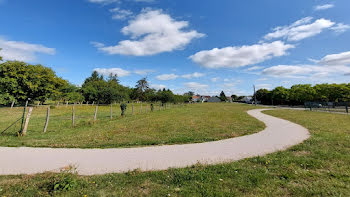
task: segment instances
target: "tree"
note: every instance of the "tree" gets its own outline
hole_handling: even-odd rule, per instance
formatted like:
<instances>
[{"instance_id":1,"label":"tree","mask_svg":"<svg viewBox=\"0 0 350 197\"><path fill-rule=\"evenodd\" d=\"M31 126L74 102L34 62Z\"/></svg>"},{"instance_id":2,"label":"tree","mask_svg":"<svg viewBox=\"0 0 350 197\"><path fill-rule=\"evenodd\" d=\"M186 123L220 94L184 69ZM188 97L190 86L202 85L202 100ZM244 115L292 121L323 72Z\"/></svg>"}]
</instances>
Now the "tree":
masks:
<instances>
[{"instance_id":1,"label":"tree","mask_svg":"<svg viewBox=\"0 0 350 197\"><path fill-rule=\"evenodd\" d=\"M119 79L118 81L117 75L109 75L109 77L107 81L104 79L102 75L100 75L95 71L94 71L91 76L87 78L82 86L82 92L84 96L86 101L93 102L97 102L105 104L114 102L119 101L125 100L129 98L129 89L119 84Z\"/></svg>"},{"instance_id":2,"label":"tree","mask_svg":"<svg viewBox=\"0 0 350 197\"><path fill-rule=\"evenodd\" d=\"M136 98L142 101L146 101L147 99L145 95L145 91L149 89L149 85L147 79L148 78L143 78L138 81L137 80L136 89L135 95L136 93Z\"/></svg>"},{"instance_id":3,"label":"tree","mask_svg":"<svg viewBox=\"0 0 350 197\"><path fill-rule=\"evenodd\" d=\"M238 97L237 95L231 95L232 100L235 101L239 98Z\"/></svg>"},{"instance_id":4,"label":"tree","mask_svg":"<svg viewBox=\"0 0 350 197\"><path fill-rule=\"evenodd\" d=\"M219 97L221 101L226 101L227 99L227 98L224 92L223 91L220 93L220 97Z\"/></svg>"},{"instance_id":5,"label":"tree","mask_svg":"<svg viewBox=\"0 0 350 197\"><path fill-rule=\"evenodd\" d=\"M8 95L16 99L17 102L24 102L30 97L32 101L37 100L43 102L50 97L56 94L60 94L60 89L68 83L67 81L57 76L54 71L50 68L39 65L33 65L22 62L16 61L8 61L0 64L0 94L4 95Z\"/></svg>"},{"instance_id":6,"label":"tree","mask_svg":"<svg viewBox=\"0 0 350 197\"><path fill-rule=\"evenodd\" d=\"M280 87L276 87L272 92L272 96L273 104L277 104L278 105L283 104L281 105L285 104L288 104L289 100L289 93L288 89L285 88L281 86Z\"/></svg>"},{"instance_id":7,"label":"tree","mask_svg":"<svg viewBox=\"0 0 350 197\"><path fill-rule=\"evenodd\" d=\"M257 100L261 102L263 104L271 104L271 91L270 91L266 89L258 89L260 90L256 91L256 96Z\"/></svg>"},{"instance_id":8,"label":"tree","mask_svg":"<svg viewBox=\"0 0 350 197\"><path fill-rule=\"evenodd\" d=\"M191 97L195 95L196 94L192 91L188 91L190 92L184 93L184 96L188 96Z\"/></svg>"},{"instance_id":9,"label":"tree","mask_svg":"<svg viewBox=\"0 0 350 197\"><path fill-rule=\"evenodd\" d=\"M315 99L316 92L314 88L309 84L304 84L306 85L293 85L290 89L290 103L294 105L296 104L298 105L303 104L308 101L314 101Z\"/></svg>"}]
</instances>

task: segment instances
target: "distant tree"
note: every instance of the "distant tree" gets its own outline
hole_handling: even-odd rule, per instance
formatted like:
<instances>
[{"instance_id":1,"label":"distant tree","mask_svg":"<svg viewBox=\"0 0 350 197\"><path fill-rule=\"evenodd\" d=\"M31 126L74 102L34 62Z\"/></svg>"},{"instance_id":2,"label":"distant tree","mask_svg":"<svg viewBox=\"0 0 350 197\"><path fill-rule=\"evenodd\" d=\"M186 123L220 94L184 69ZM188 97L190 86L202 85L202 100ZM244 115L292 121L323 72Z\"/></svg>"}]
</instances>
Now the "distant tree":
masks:
<instances>
[{"instance_id":1,"label":"distant tree","mask_svg":"<svg viewBox=\"0 0 350 197\"><path fill-rule=\"evenodd\" d=\"M227 98L224 92L223 91L220 93L220 97L219 97L221 101L226 101L227 99Z\"/></svg>"},{"instance_id":2,"label":"distant tree","mask_svg":"<svg viewBox=\"0 0 350 197\"><path fill-rule=\"evenodd\" d=\"M0 61L4 60L3 59L1 55L0 57ZM0 52L2 49L3 48L0 48Z\"/></svg>"},{"instance_id":3,"label":"distant tree","mask_svg":"<svg viewBox=\"0 0 350 197\"><path fill-rule=\"evenodd\" d=\"M196 94L192 91L191 91L184 93L184 96L188 96L191 97L195 95Z\"/></svg>"},{"instance_id":4,"label":"distant tree","mask_svg":"<svg viewBox=\"0 0 350 197\"><path fill-rule=\"evenodd\" d=\"M149 85L147 79L148 78L143 78L138 81L137 80L136 89L136 95L137 99L141 100L142 101L146 101L147 99L145 95L145 92L149 89Z\"/></svg>"},{"instance_id":5,"label":"distant tree","mask_svg":"<svg viewBox=\"0 0 350 197\"><path fill-rule=\"evenodd\" d=\"M235 101L237 100L238 96L236 95L231 95L232 100Z\"/></svg>"}]
</instances>

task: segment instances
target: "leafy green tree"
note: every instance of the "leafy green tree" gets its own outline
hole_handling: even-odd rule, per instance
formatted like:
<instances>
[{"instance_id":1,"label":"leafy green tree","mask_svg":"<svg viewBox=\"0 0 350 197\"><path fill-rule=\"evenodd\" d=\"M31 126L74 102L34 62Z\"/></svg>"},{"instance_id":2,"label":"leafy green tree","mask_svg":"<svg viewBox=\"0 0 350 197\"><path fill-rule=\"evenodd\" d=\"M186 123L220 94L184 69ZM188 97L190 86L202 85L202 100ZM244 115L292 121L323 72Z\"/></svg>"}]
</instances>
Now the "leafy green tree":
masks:
<instances>
[{"instance_id":1,"label":"leafy green tree","mask_svg":"<svg viewBox=\"0 0 350 197\"><path fill-rule=\"evenodd\" d=\"M220 97L219 97L221 101L226 101L227 99L227 98L224 92L223 91L220 93Z\"/></svg>"},{"instance_id":2,"label":"leafy green tree","mask_svg":"<svg viewBox=\"0 0 350 197\"><path fill-rule=\"evenodd\" d=\"M303 85L295 85L291 87L289 92L290 92L289 96L290 100L290 103L296 105L294 104L300 105L298 104L303 104L308 101L314 101L315 99L316 92L314 88L309 84L305 84Z\"/></svg>"},{"instance_id":3,"label":"leafy green tree","mask_svg":"<svg viewBox=\"0 0 350 197\"><path fill-rule=\"evenodd\" d=\"M145 93L149 88L149 84L148 83L147 78L143 78L138 81L137 80L136 88L135 86L136 90L135 95L138 100L142 101L146 101L147 99Z\"/></svg>"},{"instance_id":4,"label":"leafy green tree","mask_svg":"<svg viewBox=\"0 0 350 197\"><path fill-rule=\"evenodd\" d=\"M237 95L231 95L232 100L235 101L239 98L238 97Z\"/></svg>"},{"instance_id":5,"label":"leafy green tree","mask_svg":"<svg viewBox=\"0 0 350 197\"><path fill-rule=\"evenodd\" d=\"M281 86L280 87L276 87L272 92L272 96L273 104L277 105L281 105L288 104L289 102L289 90Z\"/></svg>"},{"instance_id":6,"label":"leafy green tree","mask_svg":"<svg viewBox=\"0 0 350 197\"><path fill-rule=\"evenodd\" d=\"M19 102L24 102L30 97L32 101L37 100L43 102L51 96L60 93L59 90L69 82L64 80L57 76L54 71L50 68L45 67L41 65L33 65L22 62L16 61L8 61L0 64L0 94L5 94L9 95L14 98Z\"/></svg>"},{"instance_id":7,"label":"leafy green tree","mask_svg":"<svg viewBox=\"0 0 350 197\"><path fill-rule=\"evenodd\" d=\"M257 100L261 102L263 104L271 104L272 100L271 102L271 95L272 97L271 91L270 91L266 89L258 89L260 90L256 91L256 96Z\"/></svg>"}]
</instances>

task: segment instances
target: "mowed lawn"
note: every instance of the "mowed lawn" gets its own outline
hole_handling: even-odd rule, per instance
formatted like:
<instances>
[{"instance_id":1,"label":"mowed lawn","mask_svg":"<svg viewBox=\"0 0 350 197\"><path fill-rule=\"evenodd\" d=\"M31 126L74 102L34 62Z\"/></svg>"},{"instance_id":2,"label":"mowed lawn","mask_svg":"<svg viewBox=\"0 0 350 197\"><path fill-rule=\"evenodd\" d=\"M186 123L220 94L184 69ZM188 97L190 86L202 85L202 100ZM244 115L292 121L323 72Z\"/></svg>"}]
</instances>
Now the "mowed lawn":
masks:
<instances>
[{"instance_id":1,"label":"mowed lawn","mask_svg":"<svg viewBox=\"0 0 350 197\"><path fill-rule=\"evenodd\" d=\"M278 152L262 157L257 157L227 164L209 166L197 165L183 169L170 169L165 171L147 172L141 172L135 171L122 174L111 174L95 176L79 176L75 174L65 173L56 174L48 173L35 175L5 176L0 176L0 196L48 196L52 195L59 196L181 196L349 196L350 192L350 116L346 115L304 111L276 110L263 112L268 114L295 122L302 125L310 130L312 137L302 144L293 147L286 151Z\"/></svg>"},{"instance_id":2,"label":"mowed lawn","mask_svg":"<svg viewBox=\"0 0 350 197\"><path fill-rule=\"evenodd\" d=\"M47 107L38 107L33 109L32 116L30 120L27 136L23 137L17 137L16 131L21 127L19 123L4 134L0 136L0 146L25 146L34 147L103 148L144 146L154 145L173 144L196 143L235 137L250 134L261 130L265 127L263 123L247 115L246 111L254 108L247 105L227 103L206 103L200 104L170 106L166 111L163 107L159 112L159 104L155 104L155 108L153 113L150 112L150 105L143 104L142 113L140 104L134 104L134 115L131 115L132 109L131 104L128 104L127 113L126 117L120 118L120 105L114 105L112 110L114 119L110 120L110 106L98 106L97 122L94 122L95 106L76 106L76 126L72 127L72 106L62 106L51 109L51 113L50 120L47 132L43 134ZM23 108L0 108L0 131L5 128L22 115Z\"/></svg>"}]
</instances>

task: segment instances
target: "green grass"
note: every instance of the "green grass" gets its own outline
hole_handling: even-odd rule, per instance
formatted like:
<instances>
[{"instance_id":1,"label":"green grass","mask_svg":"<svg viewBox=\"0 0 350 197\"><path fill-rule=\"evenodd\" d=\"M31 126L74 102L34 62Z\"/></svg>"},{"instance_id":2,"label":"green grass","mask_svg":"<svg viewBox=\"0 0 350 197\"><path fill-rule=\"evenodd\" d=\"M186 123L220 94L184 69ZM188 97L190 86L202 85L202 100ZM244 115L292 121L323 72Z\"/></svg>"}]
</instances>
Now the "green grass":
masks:
<instances>
[{"instance_id":1,"label":"green grass","mask_svg":"<svg viewBox=\"0 0 350 197\"><path fill-rule=\"evenodd\" d=\"M120 118L120 109L117 105L113 106L113 111L114 119L110 121L110 106L100 106L98 110L97 122L93 121L95 106L76 106L76 126L73 128L71 119L72 113L72 107L68 107L62 106L51 109L51 115L47 133L43 133L46 113L46 107L42 107L34 108L26 137L17 137L15 129L19 130L19 124L12 128L2 136L0 134L0 146L5 146L54 147L104 148L146 146L151 145L174 144L195 143L218 140L228 138L250 134L264 129L264 124L246 114L245 111L254 108L246 105L232 104L228 103L212 104L207 103L205 104L200 104L181 106L176 107L171 105L170 109L158 111L160 105L156 105L154 113L150 113L150 109L148 105L148 113L145 112L146 108L144 103L142 113L140 113L140 104L135 104L134 109L134 115L131 115L131 104L128 105L126 118ZM23 109L19 108L10 109L8 108L0 108L0 131L5 128L21 116Z\"/></svg>"},{"instance_id":2,"label":"green grass","mask_svg":"<svg viewBox=\"0 0 350 197\"><path fill-rule=\"evenodd\" d=\"M61 196L178 196L349 196L350 192L350 117L346 115L321 113L304 111L277 110L264 112L265 113L292 121L302 125L309 129L312 135L310 139L285 151L226 164L209 166L197 165L183 169L172 169L164 171L148 172L141 172L135 171L122 174L111 174L95 176L80 176L68 173L53 174L47 173L35 175L5 176L0 176L0 195L9 196L48 196L52 195ZM67 190L61 189L66 187Z\"/></svg>"}]
</instances>

